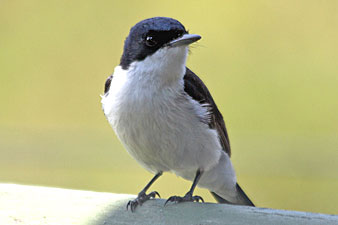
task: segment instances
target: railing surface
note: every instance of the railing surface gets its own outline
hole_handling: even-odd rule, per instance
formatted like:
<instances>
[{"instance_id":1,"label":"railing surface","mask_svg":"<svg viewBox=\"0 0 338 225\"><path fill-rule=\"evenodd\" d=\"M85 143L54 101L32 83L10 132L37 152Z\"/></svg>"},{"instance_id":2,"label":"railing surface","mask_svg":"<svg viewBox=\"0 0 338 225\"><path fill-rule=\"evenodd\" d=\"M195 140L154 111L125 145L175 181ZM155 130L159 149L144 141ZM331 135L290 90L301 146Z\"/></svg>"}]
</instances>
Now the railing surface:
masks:
<instances>
[{"instance_id":1,"label":"railing surface","mask_svg":"<svg viewBox=\"0 0 338 225\"><path fill-rule=\"evenodd\" d=\"M338 216L301 212L258 208L208 203L192 203L170 204L164 207L164 199L151 200L145 203L133 213L126 210L126 205L129 200L136 197L131 195L74 190L56 188L10 184L0 184L0 225L14 225L22 224L33 225L37 224L56 225L82 224L95 225L129 224L146 225L154 224L159 225L163 224L206 225L215 225L219 224L236 225L248 224L253 225L278 225L282 224L293 225L338 225Z\"/></svg>"}]
</instances>

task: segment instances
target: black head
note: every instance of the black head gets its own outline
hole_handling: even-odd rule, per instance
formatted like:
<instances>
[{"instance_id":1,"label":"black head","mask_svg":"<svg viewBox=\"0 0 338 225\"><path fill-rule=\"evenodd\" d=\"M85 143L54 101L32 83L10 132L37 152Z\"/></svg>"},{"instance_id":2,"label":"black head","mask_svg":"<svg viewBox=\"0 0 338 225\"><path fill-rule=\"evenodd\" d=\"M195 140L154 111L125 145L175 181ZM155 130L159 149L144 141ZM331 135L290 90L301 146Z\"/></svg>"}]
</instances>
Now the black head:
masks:
<instances>
[{"instance_id":1,"label":"black head","mask_svg":"<svg viewBox=\"0 0 338 225\"><path fill-rule=\"evenodd\" d=\"M174 40L179 38L188 33L183 25L178 21L174 19L165 17L156 17L144 20L138 23L132 27L128 36L125 41L123 54L121 58L120 64L123 69L127 69L132 62L136 61L140 61L151 55L161 48L167 46ZM201 38L198 36L199 38L195 40L195 41Z\"/></svg>"}]
</instances>

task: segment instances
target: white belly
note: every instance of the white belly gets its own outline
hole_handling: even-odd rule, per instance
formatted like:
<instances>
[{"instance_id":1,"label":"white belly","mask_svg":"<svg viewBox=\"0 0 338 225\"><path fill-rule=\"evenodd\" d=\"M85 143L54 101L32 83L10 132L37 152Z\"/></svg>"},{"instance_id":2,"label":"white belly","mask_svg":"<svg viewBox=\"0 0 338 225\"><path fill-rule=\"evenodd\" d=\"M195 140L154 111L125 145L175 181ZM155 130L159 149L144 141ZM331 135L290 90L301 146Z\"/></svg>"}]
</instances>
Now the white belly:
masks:
<instances>
[{"instance_id":1,"label":"white belly","mask_svg":"<svg viewBox=\"0 0 338 225\"><path fill-rule=\"evenodd\" d=\"M167 171L172 171L179 174L185 174L189 177L194 175L198 169L207 170L218 163L222 151L216 130L209 129L207 124L202 121L207 119L207 109L189 97L182 94L183 86L177 85L173 86L176 88L165 87L158 89L153 89L148 85L147 87L127 81L124 76L116 77L114 76L108 96L103 96L102 101L104 112L109 122L117 135L127 150L139 163L152 172Z\"/></svg>"}]
</instances>

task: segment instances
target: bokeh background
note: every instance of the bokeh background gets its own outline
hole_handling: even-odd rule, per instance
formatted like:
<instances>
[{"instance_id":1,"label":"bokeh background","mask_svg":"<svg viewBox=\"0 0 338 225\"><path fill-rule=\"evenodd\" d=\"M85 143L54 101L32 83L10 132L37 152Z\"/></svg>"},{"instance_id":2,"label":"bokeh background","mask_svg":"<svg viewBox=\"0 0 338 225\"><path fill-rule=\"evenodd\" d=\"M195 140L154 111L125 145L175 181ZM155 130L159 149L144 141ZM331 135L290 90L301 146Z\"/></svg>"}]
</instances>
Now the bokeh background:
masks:
<instances>
[{"instance_id":1,"label":"bokeh background","mask_svg":"<svg viewBox=\"0 0 338 225\"><path fill-rule=\"evenodd\" d=\"M175 0L163 2L145 0L139 1L72 1L64 0L52 1L34 0L28 1L2 0L0 7L0 182L9 182L121 193L137 194L153 176L139 166L125 151L109 126L101 109L100 98L105 80L119 62L124 40L131 26L143 19L155 16L166 16L178 19L193 33L199 34L204 38L192 47L187 65L204 80L214 97L227 123L233 152L232 158L241 186L258 206L326 213L338 213L338 17L338 1L330 0L318 1L314 0L200 1L187 1ZM175 194L183 195L190 187L191 183L169 174L159 179L152 189L160 192L165 198ZM196 192L209 201L214 201L207 191L200 189Z\"/></svg>"}]
</instances>

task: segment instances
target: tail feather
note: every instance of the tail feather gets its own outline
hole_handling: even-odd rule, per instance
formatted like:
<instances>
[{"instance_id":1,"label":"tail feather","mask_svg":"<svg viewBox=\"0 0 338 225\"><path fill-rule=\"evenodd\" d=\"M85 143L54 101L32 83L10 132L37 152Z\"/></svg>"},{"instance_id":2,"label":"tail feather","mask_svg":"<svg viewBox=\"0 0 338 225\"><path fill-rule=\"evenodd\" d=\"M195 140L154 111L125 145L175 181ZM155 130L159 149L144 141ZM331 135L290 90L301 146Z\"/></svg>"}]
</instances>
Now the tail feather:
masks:
<instances>
[{"instance_id":1,"label":"tail feather","mask_svg":"<svg viewBox=\"0 0 338 225\"><path fill-rule=\"evenodd\" d=\"M236 188L239 194L244 201L245 203L245 205L251 206L255 206L253 203L245 193L239 185L237 182L236 187Z\"/></svg>"},{"instance_id":2,"label":"tail feather","mask_svg":"<svg viewBox=\"0 0 338 225\"><path fill-rule=\"evenodd\" d=\"M241 205L252 206L254 207L255 206L251 200L248 197L238 184L237 182L236 187L236 188L238 195L238 202L231 202L223 198L214 192L211 192L211 193L218 203L229 204Z\"/></svg>"},{"instance_id":3,"label":"tail feather","mask_svg":"<svg viewBox=\"0 0 338 225\"><path fill-rule=\"evenodd\" d=\"M232 203L229 201L228 201L220 196L214 192L210 192L216 200L218 203L227 204L234 204Z\"/></svg>"}]
</instances>

